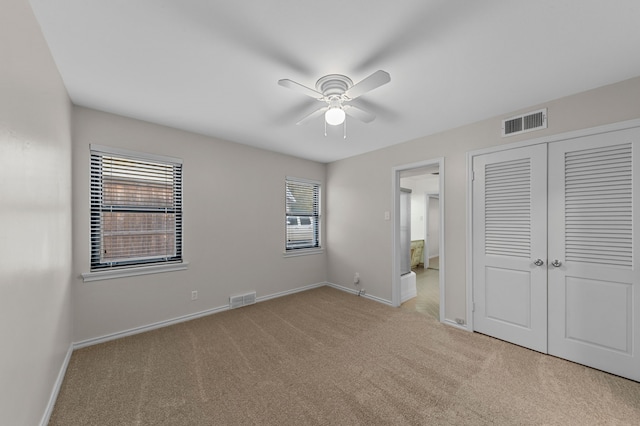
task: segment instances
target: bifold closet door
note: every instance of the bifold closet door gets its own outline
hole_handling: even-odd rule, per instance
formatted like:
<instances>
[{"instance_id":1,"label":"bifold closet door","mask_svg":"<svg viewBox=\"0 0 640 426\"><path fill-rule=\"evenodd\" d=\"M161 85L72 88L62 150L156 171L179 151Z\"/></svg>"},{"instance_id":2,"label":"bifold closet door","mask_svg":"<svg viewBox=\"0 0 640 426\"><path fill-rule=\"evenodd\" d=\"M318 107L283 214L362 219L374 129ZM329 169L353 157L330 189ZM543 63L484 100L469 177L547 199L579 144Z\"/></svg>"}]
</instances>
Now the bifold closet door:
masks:
<instances>
[{"instance_id":1,"label":"bifold closet door","mask_svg":"<svg viewBox=\"0 0 640 426\"><path fill-rule=\"evenodd\" d=\"M474 330L542 352L547 352L547 273L546 269L547 237L547 207L546 202L547 180L547 146L543 144L483 155L473 158L473 266Z\"/></svg>"},{"instance_id":2,"label":"bifold closet door","mask_svg":"<svg viewBox=\"0 0 640 426\"><path fill-rule=\"evenodd\" d=\"M640 381L640 286L638 270L638 255L634 245L638 238L638 201L639 175L635 168L639 164L640 129L629 129L549 144L549 184L548 203L549 213L548 318L549 322L548 349L550 354L636 380Z\"/></svg>"}]
</instances>

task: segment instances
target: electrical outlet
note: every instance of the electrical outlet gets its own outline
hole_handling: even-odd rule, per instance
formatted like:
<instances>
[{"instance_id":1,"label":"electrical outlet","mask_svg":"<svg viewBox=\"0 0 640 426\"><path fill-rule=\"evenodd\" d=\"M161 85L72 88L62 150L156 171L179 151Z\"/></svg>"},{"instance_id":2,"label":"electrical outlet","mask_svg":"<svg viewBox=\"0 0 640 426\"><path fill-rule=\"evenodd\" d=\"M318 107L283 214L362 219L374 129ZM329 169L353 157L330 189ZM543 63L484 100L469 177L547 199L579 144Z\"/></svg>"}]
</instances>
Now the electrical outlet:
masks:
<instances>
[{"instance_id":1,"label":"electrical outlet","mask_svg":"<svg viewBox=\"0 0 640 426\"><path fill-rule=\"evenodd\" d=\"M193 301L198 299L198 292L197 290L193 290L191 293L191 300Z\"/></svg>"}]
</instances>

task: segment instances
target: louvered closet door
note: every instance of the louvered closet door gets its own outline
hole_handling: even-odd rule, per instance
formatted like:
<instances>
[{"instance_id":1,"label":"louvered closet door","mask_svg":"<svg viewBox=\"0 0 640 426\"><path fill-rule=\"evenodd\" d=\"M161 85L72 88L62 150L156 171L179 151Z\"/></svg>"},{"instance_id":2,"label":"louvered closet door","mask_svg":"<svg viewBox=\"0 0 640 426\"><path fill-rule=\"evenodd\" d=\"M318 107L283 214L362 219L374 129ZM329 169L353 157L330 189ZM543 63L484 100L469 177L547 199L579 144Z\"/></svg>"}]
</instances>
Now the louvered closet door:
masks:
<instances>
[{"instance_id":1,"label":"louvered closet door","mask_svg":"<svg viewBox=\"0 0 640 426\"><path fill-rule=\"evenodd\" d=\"M483 155L474 158L473 201L473 218L474 330L542 352L547 352L547 299L546 264L536 265L535 261L539 258L546 263L547 208L546 204L547 174L547 146L543 144L534 146Z\"/></svg>"},{"instance_id":2,"label":"louvered closet door","mask_svg":"<svg viewBox=\"0 0 640 426\"><path fill-rule=\"evenodd\" d=\"M638 240L638 216L640 209L636 206L639 183L639 175L633 166L638 164L640 129L632 129L549 144L549 262L548 283L549 299L549 353L563 358L640 381L640 285L638 271L638 255L634 245Z\"/></svg>"}]
</instances>

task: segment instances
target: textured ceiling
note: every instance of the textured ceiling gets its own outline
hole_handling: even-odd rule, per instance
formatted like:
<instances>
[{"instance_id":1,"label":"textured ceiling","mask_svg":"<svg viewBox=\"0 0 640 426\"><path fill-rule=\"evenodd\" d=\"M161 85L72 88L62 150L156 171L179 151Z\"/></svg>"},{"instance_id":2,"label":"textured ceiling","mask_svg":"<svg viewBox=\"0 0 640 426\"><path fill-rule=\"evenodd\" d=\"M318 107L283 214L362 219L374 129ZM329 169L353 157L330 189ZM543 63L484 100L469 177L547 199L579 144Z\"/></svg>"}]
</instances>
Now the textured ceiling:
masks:
<instances>
[{"instance_id":1,"label":"textured ceiling","mask_svg":"<svg viewBox=\"0 0 640 426\"><path fill-rule=\"evenodd\" d=\"M120 0L98 1L74 0L30 0L73 103L84 106L326 163L424 136L586 90L640 75L640 1L564 0L513 1L495 0L399 0L388 2L365 0L224 0ZM322 117L299 127L294 123L320 105L318 101L277 85L278 79L289 78L312 88L319 77L332 73L346 74L356 83L380 68L390 73L392 81L353 102L378 116L369 125L347 118L347 139L342 138L342 127L330 127L325 138Z\"/></svg>"}]
</instances>

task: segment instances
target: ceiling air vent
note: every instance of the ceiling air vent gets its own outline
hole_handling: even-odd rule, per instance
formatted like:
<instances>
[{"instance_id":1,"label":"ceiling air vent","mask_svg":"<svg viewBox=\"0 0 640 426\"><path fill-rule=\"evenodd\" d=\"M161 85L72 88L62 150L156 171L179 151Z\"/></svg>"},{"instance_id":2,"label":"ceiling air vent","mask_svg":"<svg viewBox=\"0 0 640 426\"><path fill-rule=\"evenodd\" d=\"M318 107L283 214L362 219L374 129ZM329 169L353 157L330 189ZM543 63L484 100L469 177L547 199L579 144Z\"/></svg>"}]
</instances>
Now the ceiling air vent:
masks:
<instances>
[{"instance_id":1,"label":"ceiling air vent","mask_svg":"<svg viewBox=\"0 0 640 426\"><path fill-rule=\"evenodd\" d=\"M513 117L503 120L502 127L502 136L509 136L536 130L547 128L547 109L545 108L540 110Z\"/></svg>"}]
</instances>

